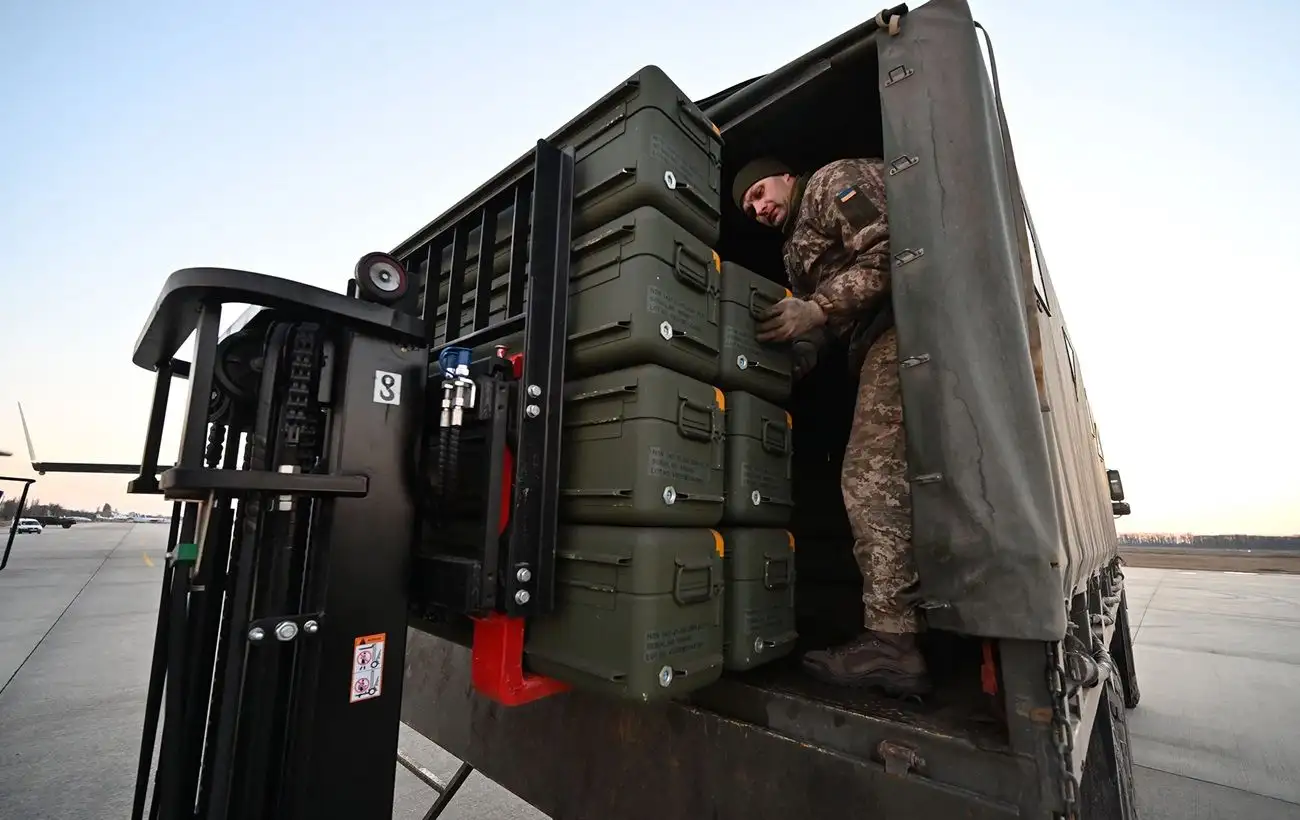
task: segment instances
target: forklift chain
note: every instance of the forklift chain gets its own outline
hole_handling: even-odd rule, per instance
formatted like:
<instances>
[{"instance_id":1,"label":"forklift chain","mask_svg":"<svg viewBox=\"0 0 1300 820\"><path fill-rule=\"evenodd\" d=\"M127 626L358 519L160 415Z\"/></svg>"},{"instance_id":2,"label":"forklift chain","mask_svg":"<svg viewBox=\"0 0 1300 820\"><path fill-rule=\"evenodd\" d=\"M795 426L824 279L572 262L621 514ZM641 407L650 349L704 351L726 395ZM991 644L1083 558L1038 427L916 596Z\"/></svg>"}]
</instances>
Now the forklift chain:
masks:
<instances>
[{"instance_id":1,"label":"forklift chain","mask_svg":"<svg viewBox=\"0 0 1300 820\"><path fill-rule=\"evenodd\" d=\"M285 444L294 447L298 467L307 472L315 466L319 434L318 417L313 401L314 389L314 378L317 372L317 324L303 323L296 327L292 335L286 401L282 424Z\"/></svg>"},{"instance_id":2,"label":"forklift chain","mask_svg":"<svg viewBox=\"0 0 1300 820\"><path fill-rule=\"evenodd\" d=\"M1066 820L1077 820L1078 810L1079 782L1074 773L1074 754L1073 729L1070 719L1066 688L1063 641L1056 641L1047 643L1048 662L1047 667L1047 682L1052 701L1052 723L1053 741L1058 753L1058 761L1064 812L1061 816Z\"/></svg>"}]
</instances>

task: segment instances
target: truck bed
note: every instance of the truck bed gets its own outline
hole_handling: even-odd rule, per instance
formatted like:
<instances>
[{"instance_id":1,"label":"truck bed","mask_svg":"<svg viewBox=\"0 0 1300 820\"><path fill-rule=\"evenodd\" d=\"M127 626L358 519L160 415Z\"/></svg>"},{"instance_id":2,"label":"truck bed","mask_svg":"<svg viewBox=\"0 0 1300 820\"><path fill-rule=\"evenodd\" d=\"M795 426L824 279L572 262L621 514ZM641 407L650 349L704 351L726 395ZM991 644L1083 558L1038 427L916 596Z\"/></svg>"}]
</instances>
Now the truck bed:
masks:
<instances>
[{"instance_id":1,"label":"truck bed","mask_svg":"<svg viewBox=\"0 0 1300 820\"><path fill-rule=\"evenodd\" d=\"M949 680L925 704L903 703L868 694L847 693L806 679L794 660L726 678L685 702L645 705L619 702L578 692L556 695L521 707L505 708L472 693L468 648L419 631L410 632L403 697L403 719L417 731L556 820L662 820L666 817L732 819L824 817L831 812L851 812L853 816L1016 818L1016 801L1023 786L1022 761L1012 753L978 694Z\"/></svg>"}]
</instances>

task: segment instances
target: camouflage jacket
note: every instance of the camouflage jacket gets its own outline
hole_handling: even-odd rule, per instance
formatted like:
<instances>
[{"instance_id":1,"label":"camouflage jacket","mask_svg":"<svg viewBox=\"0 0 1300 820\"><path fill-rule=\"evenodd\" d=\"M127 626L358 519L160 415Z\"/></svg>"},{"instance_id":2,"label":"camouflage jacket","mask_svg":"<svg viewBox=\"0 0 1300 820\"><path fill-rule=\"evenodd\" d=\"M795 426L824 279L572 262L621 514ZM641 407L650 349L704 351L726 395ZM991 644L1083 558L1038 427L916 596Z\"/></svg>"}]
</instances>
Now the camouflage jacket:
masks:
<instances>
[{"instance_id":1,"label":"camouflage jacket","mask_svg":"<svg viewBox=\"0 0 1300 820\"><path fill-rule=\"evenodd\" d=\"M849 347L850 362L861 362L872 339L880 334L881 326L871 322L889 302L888 285L890 262L889 235L882 161L870 159L843 159L829 163L814 172L796 188L797 201L792 204L793 219L786 225L783 255L791 290L795 295L815 301L826 313L828 335Z\"/></svg>"}]
</instances>

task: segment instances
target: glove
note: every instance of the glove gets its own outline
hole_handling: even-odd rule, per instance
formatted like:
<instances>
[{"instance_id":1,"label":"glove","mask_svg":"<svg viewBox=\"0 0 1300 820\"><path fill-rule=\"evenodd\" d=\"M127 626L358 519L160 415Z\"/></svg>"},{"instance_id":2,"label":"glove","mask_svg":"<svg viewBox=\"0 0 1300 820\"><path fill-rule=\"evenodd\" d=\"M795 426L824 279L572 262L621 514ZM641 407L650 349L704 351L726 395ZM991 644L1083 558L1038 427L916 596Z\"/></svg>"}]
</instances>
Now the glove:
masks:
<instances>
[{"instance_id":1,"label":"glove","mask_svg":"<svg viewBox=\"0 0 1300 820\"><path fill-rule=\"evenodd\" d=\"M756 337L759 342L779 342L792 340L796 337L806 335L825 326L827 318L821 307L813 301L792 297L786 297L758 317L760 321L756 329Z\"/></svg>"},{"instance_id":2,"label":"glove","mask_svg":"<svg viewBox=\"0 0 1300 820\"><path fill-rule=\"evenodd\" d=\"M795 338L792 344L792 373L795 380L801 379L817 367L820 353L832 340L829 330L823 327Z\"/></svg>"}]
</instances>

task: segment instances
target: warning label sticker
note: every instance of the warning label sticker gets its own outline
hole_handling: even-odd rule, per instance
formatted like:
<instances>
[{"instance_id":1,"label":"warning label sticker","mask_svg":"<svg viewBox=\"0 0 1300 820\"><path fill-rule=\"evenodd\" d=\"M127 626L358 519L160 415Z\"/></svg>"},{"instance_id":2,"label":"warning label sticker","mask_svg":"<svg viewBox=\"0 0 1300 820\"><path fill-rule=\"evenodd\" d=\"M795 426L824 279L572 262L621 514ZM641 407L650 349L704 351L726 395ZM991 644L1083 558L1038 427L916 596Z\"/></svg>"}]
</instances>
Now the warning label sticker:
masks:
<instances>
[{"instance_id":1,"label":"warning label sticker","mask_svg":"<svg viewBox=\"0 0 1300 820\"><path fill-rule=\"evenodd\" d=\"M386 633L355 638L354 643L350 696L350 704L377 698L382 692L382 679Z\"/></svg>"}]
</instances>

